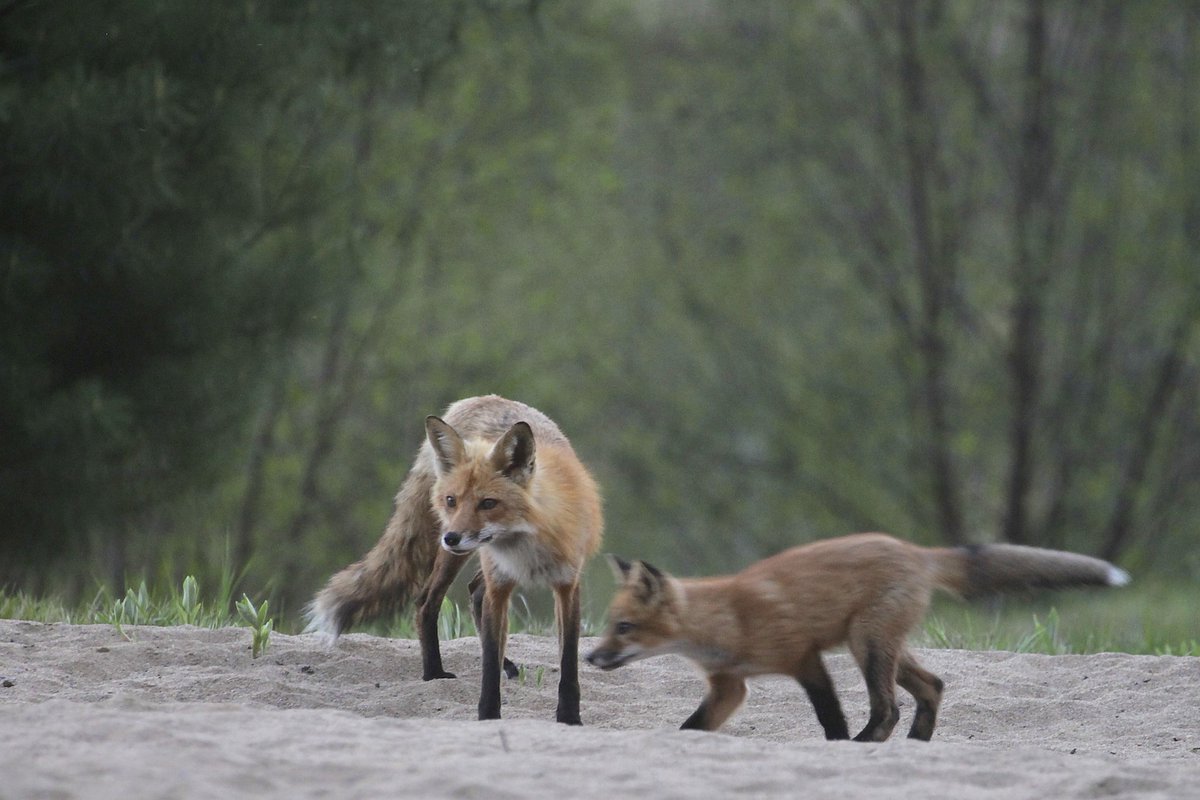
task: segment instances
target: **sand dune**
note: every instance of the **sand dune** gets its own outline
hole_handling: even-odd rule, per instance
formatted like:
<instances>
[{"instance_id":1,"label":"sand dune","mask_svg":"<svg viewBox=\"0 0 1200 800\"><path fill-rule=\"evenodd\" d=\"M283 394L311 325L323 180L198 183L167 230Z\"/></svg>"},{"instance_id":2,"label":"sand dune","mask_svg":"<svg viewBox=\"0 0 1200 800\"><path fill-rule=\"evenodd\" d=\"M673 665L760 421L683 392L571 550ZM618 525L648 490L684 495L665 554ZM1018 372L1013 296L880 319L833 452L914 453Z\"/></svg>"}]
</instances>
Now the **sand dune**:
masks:
<instances>
[{"instance_id":1,"label":"sand dune","mask_svg":"<svg viewBox=\"0 0 1200 800\"><path fill-rule=\"evenodd\" d=\"M826 743L800 687L785 679L755 680L746 706L718 735L674 730L699 702L704 682L683 662L668 657L605 674L582 666L583 729L553 723L557 676L554 640L524 635L510 637L510 656L526 666L524 680L505 681L502 722L474 721L478 687L478 642L467 638L445 644L445 663L460 679L422 683L418 644L354 634L328 649L314 636L273 635L268 653L252 660L246 629L133 628L127 641L111 627L0 622L0 798L358 797L559 798L776 796L922 798L1200 798L1200 659L1124 655L1050 656L944 650L919 651L923 663L947 682L946 698L933 743L916 743L898 736L884 744ZM828 658L853 730L867 719L865 689L847 655ZM900 735L909 723L912 702L902 696Z\"/></svg>"}]
</instances>

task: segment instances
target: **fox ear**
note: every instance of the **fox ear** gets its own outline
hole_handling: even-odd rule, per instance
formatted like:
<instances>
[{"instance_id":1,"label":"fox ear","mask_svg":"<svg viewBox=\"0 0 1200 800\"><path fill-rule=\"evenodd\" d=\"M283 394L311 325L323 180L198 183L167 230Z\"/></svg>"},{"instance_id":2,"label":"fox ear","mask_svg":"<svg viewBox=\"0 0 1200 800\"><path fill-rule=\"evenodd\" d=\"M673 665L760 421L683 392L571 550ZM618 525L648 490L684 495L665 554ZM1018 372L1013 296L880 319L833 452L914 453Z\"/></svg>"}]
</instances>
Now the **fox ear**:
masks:
<instances>
[{"instance_id":1,"label":"fox ear","mask_svg":"<svg viewBox=\"0 0 1200 800\"><path fill-rule=\"evenodd\" d=\"M435 416L427 416L426 421L426 431L428 441L432 448L435 458L435 466L439 475L444 474L452 469L463 460L465 453L465 447L461 438L455 430L441 419Z\"/></svg>"},{"instance_id":2,"label":"fox ear","mask_svg":"<svg viewBox=\"0 0 1200 800\"><path fill-rule=\"evenodd\" d=\"M514 424L494 445L490 457L493 465L497 471L519 484L525 485L533 475L535 463L535 444L532 430L526 422L521 421Z\"/></svg>"},{"instance_id":3,"label":"fox ear","mask_svg":"<svg viewBox=\"0 0 1200 800\"><path fill-rule=\"evenodd\" d=\"M664 574L649 563L642 561L637 561L626 576L626 584L632 584L635 597L648 605L652 605L663 596L666 582Z\"/></svg>"},{"instance_id":4,"label":"fox ear","mask_svg":"<svg viewBox=\"0 0 1200 800\"><path fill-rule=\"evenodd\" d=\"M608 554L607 559L614 576L618 583L624 583L633 568L631 563L614 554Z\"/></svg>"}]
</instances>

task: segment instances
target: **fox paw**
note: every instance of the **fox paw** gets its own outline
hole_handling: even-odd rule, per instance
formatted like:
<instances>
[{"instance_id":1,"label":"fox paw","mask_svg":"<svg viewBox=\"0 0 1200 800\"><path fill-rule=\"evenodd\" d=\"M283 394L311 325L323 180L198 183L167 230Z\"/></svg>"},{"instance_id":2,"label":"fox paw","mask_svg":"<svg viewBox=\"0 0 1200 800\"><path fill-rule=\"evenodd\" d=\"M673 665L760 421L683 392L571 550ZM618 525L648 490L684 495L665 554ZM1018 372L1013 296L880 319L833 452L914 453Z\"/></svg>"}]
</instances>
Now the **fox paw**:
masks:
<instances>
[{"instance_id":1,"label":"fox paw","mask_svg":"<svg viewBox=\"0 0 1200 800\"><path fill-rule=\"evenodd\" d=\"M509 679L516 679L519 675L519 668L512 661L507 658L505 658L503 662L503 669L505 676Z\"/></svg>"},{"instance_id":2,"label":"fox paw","mask_svg":"<svg viewBox=\"0 0 1200 800\"><path fill-rule=\"evenodd\" d=\"M453 673L443 670L423 674L423 680L428 681L438 679L455 679L457 676Z\"/></svg>"}]
</instances>

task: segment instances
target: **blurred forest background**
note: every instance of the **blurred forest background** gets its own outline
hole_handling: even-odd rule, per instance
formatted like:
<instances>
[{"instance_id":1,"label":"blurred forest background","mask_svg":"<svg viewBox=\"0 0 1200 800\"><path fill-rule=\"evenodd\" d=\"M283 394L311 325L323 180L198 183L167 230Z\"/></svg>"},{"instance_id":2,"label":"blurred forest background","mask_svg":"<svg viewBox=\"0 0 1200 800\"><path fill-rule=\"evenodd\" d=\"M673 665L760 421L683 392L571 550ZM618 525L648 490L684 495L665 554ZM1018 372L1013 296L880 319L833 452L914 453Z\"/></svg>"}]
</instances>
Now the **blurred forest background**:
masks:
<instances>
[{"instance_id":1,"label":"blurred forest background","mask_svg":"<svg viewBox=\"0 0 1200 800\"><path fill-rule=\"evenodd\" d=\"M729 571L799 541L876 528L925 543L1004 541L1074 549L1119 561L1143 581L1200 578L1200 2L1090 1L397 0L333 4L262 0L0 1L0 586L80 597L133 580L239 572L242 584L293 616L332 571L359 557L378 538L423 432L423 418L458 398L492 391L536 405L559 423L605 489L608 549L683 573Z\"/></svg>"}]
</instances>

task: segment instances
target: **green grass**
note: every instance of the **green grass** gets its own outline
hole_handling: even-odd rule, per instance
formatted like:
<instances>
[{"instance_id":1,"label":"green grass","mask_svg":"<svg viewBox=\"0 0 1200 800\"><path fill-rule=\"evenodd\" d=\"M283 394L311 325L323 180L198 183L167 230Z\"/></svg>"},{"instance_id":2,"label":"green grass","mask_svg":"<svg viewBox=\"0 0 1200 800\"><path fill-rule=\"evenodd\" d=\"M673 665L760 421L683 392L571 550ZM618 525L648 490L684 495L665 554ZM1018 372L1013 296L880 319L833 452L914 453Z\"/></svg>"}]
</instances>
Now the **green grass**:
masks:
<instances>
[{"instance_id":1,"label":"green grass","mask_svg":"<svg viewBox=\"0 0 1200 800\"><path fill-rule=\"evenodd\" d=\"M256 658L266 651L270 635L274 626L274 620L268 614L269 603L266 599L258 607L247 597L244 593L242 599L236 603L236 607L243 623L252 630L252 657Z\"/></svg>"},{"instance_id":2,"label":"green grass","mask_svg":"<svg viewBox=\"0 0 1200 800\"><path fill-rule=\"evenodd\" d=\"M1195 608L1195 589L1191 585L1150 584L1114 590L1049 594L1045 599L1023 600L1005 599L989 604L968 604L939 597L922 627L913 635L914 646L1059 654L1106 652L1200 656L1200 635ZM144 581L119 597L103 589L91 600L72 607L53 597L34 598L24 593L0 590L0 618L76 624L110 624L125 636L130 625L188 625L212 628L239 625L250 628L258 652L265 648L271 630L298 631L304 626L299 619L272 620L267 614L266 600L256 606L247 596L234 604L230 580L222 580L213 597L202 597L201 587L191 576L164 591L148 587ZM449 639L477 635L469 609L446 598L439 619L439 637ZM538 614L517 594L510 612L511 631L553 636L554 622ZM369 632L394 638L417 638L411 612L366 627ZM588 617L583 621L583 636L600 633L605 620Z\"/></svg>"},{"instance_id":3,"label":"green grass","mask_svg":"<svg viewBox=\"0 0 1200 800\"><path fill-rule=\"evenodd\" d=\"M913 636L914 646L1059 654L1107 652L1200 656L1200 636L1194 604L1194 589L1189 585L1156 584L1103 591L1049 593L1042 599L1001 598L991 604L970 604L944 597L938 598L924 624ZM510 611L510 630L538 635L555 635L553 619L536 613L519 593ZM476 635L476 629L466 605L459 605L445 598L439 620L439 634L442 640ZM416 629L410 612L366 627L373 634L395 638L416 638ZM582 622L582 634L589 637L603 632L605 618L588 615Z\"/></svg>"},{"instance_id":4,"label":"green grass","mask_svg":"<svg viewBox=\"0 0 1200 800\"><path fill-rule=\"evenodd\" d=\"M477 635L477 632L471 615L466 605L460 606L447 597L443 599L438 621L439 638L445 640ZM364 625L361 630L382 637L402 639L418 639L418 632L413 614L406 611Z\"/></svg>"},{"instance_id":5,"label":"green grass","mask_svg":"<svg viewBox=\"0 0 1200 800\"><path fill-rule=\"evenodd\" d=\"M554 617L539 614L527 601L523 594L517 593L513 597L509 613L510 632L537 635L556 635ZM438 623L440 639L445 640L477 635L477 630L467 604L456 603L447 596L443 600ZM413 614L407 611L369 624L361 629L373 634L390 638L417 639L418 635ZM581 622L581 636L598 636L604 627L603 621L584 616Z\"/></svg>"},{"instance_id":6,"label":"green grass","mask_svg":"<svg viewBox=\"0 0 1200 800\"><path fill-rule=\"evenodd\" d=\"M136 589L129 588L123 597L112 600L102 595L102 600L93 603L94 612L92 621L109 623L119 628L124 625L150 625L163 626L188 624L203 627L214 628L231 624L232 620L229 611L229 598L221 595L207 603L201 599L199 585L193 576L187 576L179 587L165 592L151 592L143 580Z\"/></svg>"},{"instance_id":7,"label":"green grass","mask_svg":"<svg viewBox=\"0 0 1200 800\"><path fill-rule=\"evenodd\" d=\"M965 604L940 597L913 642L918 646L1060 654L1110 652L1169 655L1200 655L1200 630L1195 605L1195 590L1192 586L1156 584L1101 591L1058 593L1034 600L1005 599L993 605Z\"/></svg>"},{"instance_id":8,"label":"green grass","mask_svg":"<svg viewBox=\"0 0 1200 800\"><path fill-rule=\"evenodd\" d=\"M252 636L252 651L255 658L265 649L275 621L268 616L268 604L265 600L257 607L245 594L236 604L238 616L232 614L231 581L223 581L215 596L206 600L202 598L200 586L194 577L189 575L180 584L165 591L152 591L143 580L137 588L129 587L123 596L115 597L106 590L102 590L90 601L71 607L54 598L36 598L22 592L0 591L0 618L28 620L50 623L87 624L109 624L125 638L132 639L135 635L128 629L134 626L165 626L190 625L214 629L238 624L250 628Z\"/></svg>"},{"instance_id":9,"label":"green grass","mask_svg":"<svg viewBox=\"0 0 1200 800\"><path fill-rule=\"evenodd\" d=\"M96 621L92 609L88 607L69 608L56 598L37 598L22 592L13 593L0 591L0 619L30 620L51 623L86 624Z\"/></svg>"}]
</instances>

